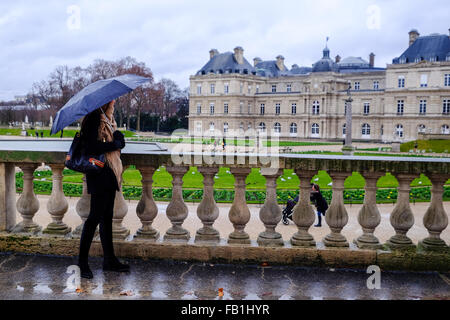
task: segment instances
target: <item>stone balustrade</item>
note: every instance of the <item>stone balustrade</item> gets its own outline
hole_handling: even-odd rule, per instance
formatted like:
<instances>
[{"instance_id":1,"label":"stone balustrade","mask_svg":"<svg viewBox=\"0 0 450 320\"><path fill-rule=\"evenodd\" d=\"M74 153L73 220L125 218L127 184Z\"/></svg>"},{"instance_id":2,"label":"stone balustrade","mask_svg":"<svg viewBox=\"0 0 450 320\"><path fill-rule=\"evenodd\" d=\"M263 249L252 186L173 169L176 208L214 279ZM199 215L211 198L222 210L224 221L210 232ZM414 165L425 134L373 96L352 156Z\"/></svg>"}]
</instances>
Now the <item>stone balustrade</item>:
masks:
<instances>
[{"instance_id":1,"label":"stone balustrade","mask_svg":"<svg viewBox=\"0 0 450 320\"><path fill-rule=\"evenodd\" d=\"M182 163L175 163L169 152L138 153L123 151L122 158L124 166L135 165L142 175L142 195L135 212L130 212L122 193L117 193L113 221L113 229L115 241L123 240L153 243L177 243L186 245L193 236L195 244L217 245L222 240L230 246L249 247L296 247L313 248L318 247L346 249L352 247L357 250L379 250L383 245L374 234L381 220L376 201L377 180L388 172L395 176L399 182L397 202L390 215L393 234L384 247L394 251L416 249L418 245L425 251L448 252L449 247L439 236L448 227L448 216L443 207L443 185L450 177L450 159L430 158L371 157L308 155L278 155L277 168L272 168L262 162L254 155L227 155L227 158L216 155L197 165L200 154L183 154ZM0 151L0 232L38 235L42 233L56 237L79 237L81 225L72 231L63 221L67 208L67 201L62 190L62 173L65 153L53 151ZM300 180L299 190L300 200L293 210L293 220L298 230L288 239L283 239L276 229L281 220L281 206L277 203L276 182L283 169L293 169ZM314 210L309 201L310 181L319 170L326 170L332 178L332 199L325 217L330 232L322 239L316 239L308 232L315 220ZM416 222L409 203L410 182L421 174L425 174L432 182L432 198L422 222L430 236L415 244L408 236L408 232ZM266 199L259 212L260 222L266 229L258 235L257 242L253 244L245 230L250 218L250 212L245 199L245 180L253 167L261 169L261 173L266 179ZM213 196L214 186L214 177L220 166L228 166L235 179L235 197L229 211L229 220L235 229L231 234L225 234L213 226L220 213ZM356 171L361 173L366 182L364 203L358 215L361 231L352 239L347 239L341 232L349 221L343 198L344 180ZM197 214L202 226L192 235L182 226L189 213L182 196L183 178L190 166L196 166L203 176L204 187L203 198L197 208ZM32 220L40 205L33 189L33 173L42 162L48 164L53 173L53 186L47 209L52 221L44 230ZM159 212L152 194L152 175L162 164L173 177L172 198L165 212ZM84 223L89 212L89 195L83 182L83 195L78 201L76 210ZM142 225L137 232L129 238L130 232L122 223L125 215L136 214ZM23 191L16 203L14 172L16 165L23 171ZM159 214L166 215L172 225L168 230L155 230L152 223ZM21 214L23 220L16 223L16 210Z\"/></svg>"}]
</instances>

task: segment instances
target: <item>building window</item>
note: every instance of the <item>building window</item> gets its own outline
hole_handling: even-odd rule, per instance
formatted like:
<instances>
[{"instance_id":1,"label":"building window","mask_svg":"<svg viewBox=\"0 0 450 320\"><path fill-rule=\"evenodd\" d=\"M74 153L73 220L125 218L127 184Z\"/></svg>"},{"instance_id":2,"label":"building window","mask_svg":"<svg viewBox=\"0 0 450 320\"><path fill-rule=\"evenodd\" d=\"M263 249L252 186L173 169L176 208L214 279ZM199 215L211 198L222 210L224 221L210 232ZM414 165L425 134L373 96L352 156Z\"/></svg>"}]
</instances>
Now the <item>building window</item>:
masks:
<instances>
[{"instance_id":1,"label":"building window","mask_svg":"<svg viewBox=\"0 0 450 320\"><path fill-rule=\"evenodd\" d=\"M426 126L424 124L420 124L418 127L418 132L421 133L425 133L426 131Z\"/></svg>"},{"instance_id":2,"label":"building window","mask_svg":"<svg viewBox=\"0 0 450 320\"><path fill-rule=\"evenodd\" d=\"M399 124L396 127L396 136L400 137L401 139L403 136L403 125Z\"/></svg>"},{"instance_id":3,"label":"building window","mask_svg":"<svg viewBox=\"0 0 450 320\"><path fill-rule=\"evenodd\" d=\"M363 111L364 115L368 115L370 112L370 103L364 103Z\"/></svg>"},{"instance_id":4,"label":"building window","mask_svg":"<svg viewBox=\"0 0 450 320\"><path fill-rule=\"evenodd\" d=\"M197 104L197 114L201 114L201 104Z\"/></svg>"},{"instance_id":5,"label":"building window","mask_svg":"<svg viewBox=\"0 0 450 320\"><path fill-rule=\"evenodd\" d=\"M265 104L261 104L260 107L260 114L263 115L265 114Z\"/></svg>"},{"instance_id":6,"label":"building window","mask_svg":"<svg viewBox=\"0 0 450 320\"><path fill-rule=\"evenodd\" d=\"M444 124L441 128L441 133L444 134L450 134L450 130L449 126L445 124L445 126Z\"/></svg>"},{"instance_id":7,"label":"building window","mask_svg":"<svg viewBox=\"0 0 450 320\"><path fill-rule=\"evenodd\" d=\"M280 133L281 131L281 124L279 123L275 123L274 126L274 132L276 133Z\"/></svg>"},{"instance_id":8,"label":"building window","mask_svg":"<svg viewBox=\"0 0 450 320\"><path fill-rule=\"evenodd\" d=\"M311 133L313 137L318 137L320 133L320 128L318 124L317 123L313 123L311 127Z\"/></svg>"},{"instance_id":9,"label":"building window","mask_svg":"<svg viewBox=\"0 0 450 320\"><path fill-rule=\"evenodd\" d=\"M445 74L444 79L444 86L450 86L450 74Z\"/></svg>"},{"instance_id":10,"label":"building window","mask_svg":"<svg viewBox=\"0 0 450 320\"><path fill-rule=\"evenodd\" d=\"M416 57L415 59L415 63L417 63L421 61L421 58L420 57Z\"/></svg>"},{"instance_id":11,"label":"building window","mask_svg":"<svg viewBox=\"0 0 450 320\"><path fill-rule=\"evenodd\" d=\"M251 93L252 86L250 84L248 87L248 94L252 94Z\"/></svg>"},{"instance_id":12,"label":"building window","mask_svg":"<svg viewBox=\"0 0 450 320\"><path fill-rule=\"evenodd\" d=\"M318 115L320 112L320 105L319 101L314 101L313 104L312 109L312 113L316 115Z\"/></svg>"},{"instance_id":13,"label":"building window","mask_svg":"<svg viewBox=\"0 0 450 320\"><path fill-rule=\"evenodd\" d=\"M213 115L215 110L214 111L215 107L214 103L211 103L210 106L210 114Z\"/></svg>"},{"instance_id":14,"label":"building window","mask_svg":"<svg viewBox=\"0 0 450 320\"><path fill-rule=\"evenodd\" d=\"M354 85L354 90L360 90L360 82L355 82Z\"/></svg>"},{"instance_id":15,"label":"building window","mask_svg":"<svg viewBox=\"0 0 450 320\"><path fill-rule=\"evenodd\" d=\"M443 113L445 114L449 114L450 112L450 100L445 99L444 101L443 99Z\"/></svg>"},{"instance_id":16,"label":"building window","mask_svg":"<svg viewBox=\"0 0 450 320\"><path fill-rule=\"evenodd\" d=\"M202 122L196 122L196 131L198 132L202 132Z\"/></svg>"},{"instance_id":17,"label":"building window","mask_svg":"<svg viewBox=\"0 0 450 320\"><path fill-rule=\"evenodd\" d=\"M419 107L419 113L422 115L426 114L427 102L427 100L420 100Z\"/></svg>"},{"instance_id":18,"label":"building window","mask_svg":"<svg viewBox=\"0 0 450 320\"><path fill-rule=\"evenodd\" d=\"M242 115L243 111L243 108L244 102L241 101L240 104L240 112Z\"/></svg>"},{"instance_id":19,"label":"building window","mask_svg":"<svg viewBox=\"0 0 450 320\"><path fill-rule=\"evenodd\" d=\"M276 115L279 115L281 110L280 103L277 103L275 107L275 111Z\"/></svg>"},{"instance_id":20,"label":"building window","mask_svg":"<svg viewBox=\"0 0 450 320\"><path fill-rule=\"evenodd\" d=\"M214 133L215 127L214 123L212 122L211 121L209 128L210 128L210 132L213 133Z\"/></svg>"},{"instance_id":21,"label":"building window","mask_svg":"<svg viewBox=\"0 0 450 320\"><path fill-rule=\"evenodd\" d=\"M272 85L272 90L271 88L272 93L276 93L277 91L277 86L276 85Z\"/></svg>"},{"instance_id":22,"label":"building window","mask_svg":"<svg viewBox=\"0 0 450 320\"><path fill-rule=\"evenodd\" d=\"M346 100L344 103L344 115L348 114L347 113L347 105L348 107Z\"/></svg>"},{"instance_id":23,"label":"building window","mask_svg":"<svg viewBox=\"0 0 450 320\"><path fill-rule=\"evenodd\" d=\"M373 84L373 89L375 90L379 90L379 81L374 81Z\"/></svg>"},{"instance_id":24,"label":"building window","mask_svg":"<svg viewBox=\"0 0 450 320\"><path fill-rule=\"evenodd\" d=\"M292 114L296 114L297 108L297 104L295 103L293 103L291 107L291 112Z\"/></svg>"},{"instance_id":25,"label":"building window","mask_svg":"<svg viewBox=\"0 0 450 320\"><path fill-rule=\"evenodd\" d=\"M256 85L256 93L259 93L259 85Z\"/></svg>"},{"instance_id":26,"label":"building window","mask_svg":"<svg viewBox=\"0 0 450 320\"><path fill-rule=\"evenodd\" d=\"M251 103L248 103L248 114L251 114Z\"/></svg>"},{"instance_id":27,"label":"building window","mask_svg":"<svg viewBox=\"0 0 450 320\"><path fill-rule=\"evenodd\" d=\"M296 134L297 132L297 124L295 123L291 123L290 128L290 133L292 134Z\"/></svg>"},{"instance_id":28,"label":"building window","mask_svg":"<svg viewBox=\"0 0 450 320\"><path fill-rule=\"evenodd\" d=\"M397 103L397 115L403 115L404 111L404 100L398 100Z\"/></svg>"},{"instance_id":29,"label":"building window","mask_svg":"<svg viewBox=\"0 0 450 320\"><path fill-rule=\"evenodd\" d=\"M197 86L197 94L200 95L201 95L202 91L202 86L203 85L199 84Z\"/></svg>"},{"instance_id":30,"label":"building window","mask_svg":"<svg viewBox=\"0 0 450 320\"><path fill-rule=\"evenodd\" d=\"M228 103L225 103L224 106L224 114L228 114Z\"/></svg>"},{"instance_id":31,"label":"building window","mask_svg":"<svg viewBox=\"0 0 450 320\"><path fill-rule=\"evenodd\" d=\"M215 84L211 84L210 87L210 92L211 94L215 94Z\"/></svg>"},{"instance_id":32,"label":"building window","mask_svg":"<svg viewBox=\"0 0 450 320\"><path fill-rule=\"evenodd\" d=\"M345 122L342 126L342 135L345 136L346 134L346 124Z\"/></svg>"},{"instance_id":33,"label":"building window","mask_svg":"<svg viewBox=\"0 0 450 320\"><path fill-rule=\"evenodd\" d=\"M244 87L243 83L240 83L240 94L244 93L243 92L243 85Z\"/></svg>"},{"instance_id":34,"label":"building window","mask_svg":"<svg viewBox=\"0 0 450 320\"><path fill-rule=\"evenodd\" d=\"M405 86L405 77L403 76L399 76L398 79L398 88L404 88Z\"/></svg>"},{"instance_id":35,"label":"building window","mask_svg":"<svg viewBox=\"0 0 450 320\"><path fill-rule=\"evenodd\" d=\"M225 134L226 132L227 134L229 127L228 123L225 122L223 126L223 130Z\"/></svg>"},{"instance_id":36,"label":"building window","mask_svg":"<svg viewBox=\"0 0 450 320\"><path fill-rule=\"evenodd\" d=\"M259 131L260 132L262 133L266 131L266 126L264 122L261 122L258 127Z\"/></svg>"},{"instance_id":37,"label":"building window","mask_svg":"<svg viewBox=\"0 0 450 320\"><path fill-rule=\"evenodd\" d=\"M420 78L420 87L427 87L428 77L428 75L426 74L422 74Z\"/></svg>"},{"instance_id":38,"label":"building window","mask_svg":"<svg viewBox=\"0 0 450 320\"><path fill-rule=\"evenodd\" d=\"M292 92L292 85L291 84L287 84L287 92L290 93Z\"/></svg>"},{"instance_id":39,"label":"building window","mask_svg":"<svg viewBox=\"0 0 450 320\"><path fill-rule=\"evenodd\" d=\"M366 123L365 122L362 126L362 136L365 137L370 136L370 125Z\"/></svg>"},{"instance_id":40,"label":"building window","mask_svg":"<svg viewBox=\"0 0 450 320\"><path fill-rule=\"evenodd\" d=\"M380 130L380 135L383 136L384 134L384 125L381 125Z\"/></svg>"},{"instance_id":41,"label":"building window","mask_svg":"<svg viewBox=\"0 0 450 320\"><path fill-rule=\"evenodd\" d=\"M228 94L229 92L229 84L227 83L225 84L224 85L224 94Z\"/></svg>"}]
</instances>

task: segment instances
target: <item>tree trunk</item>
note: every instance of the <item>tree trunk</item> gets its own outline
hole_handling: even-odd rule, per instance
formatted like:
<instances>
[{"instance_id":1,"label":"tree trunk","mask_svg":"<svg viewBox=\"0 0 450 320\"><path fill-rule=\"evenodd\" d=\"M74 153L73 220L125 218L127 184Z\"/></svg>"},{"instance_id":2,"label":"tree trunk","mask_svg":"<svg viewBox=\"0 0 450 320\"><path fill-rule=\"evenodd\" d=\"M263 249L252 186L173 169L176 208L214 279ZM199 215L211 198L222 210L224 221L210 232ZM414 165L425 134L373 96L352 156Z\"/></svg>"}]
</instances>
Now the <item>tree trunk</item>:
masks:
<instances>
[{"instance_id":1,"label":"tree trunk","mask_svg":"<svg viewBox=\"0 0 450 320\"><path fill-rule=\"evenodd\" d=\"M137 116L136 131L139 132L141 131L140 128L141 111L140 107L139 106L137 109Z\"/></svg>"}]
</instances>

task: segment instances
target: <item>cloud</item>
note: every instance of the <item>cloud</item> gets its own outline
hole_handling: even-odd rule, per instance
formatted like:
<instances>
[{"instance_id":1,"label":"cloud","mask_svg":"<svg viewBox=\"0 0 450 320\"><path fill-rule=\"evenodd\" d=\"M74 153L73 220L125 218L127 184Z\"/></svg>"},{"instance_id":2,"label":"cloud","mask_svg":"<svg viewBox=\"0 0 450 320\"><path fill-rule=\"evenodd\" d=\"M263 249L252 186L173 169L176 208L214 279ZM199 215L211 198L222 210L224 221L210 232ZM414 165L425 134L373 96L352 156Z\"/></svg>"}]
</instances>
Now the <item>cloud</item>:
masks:
<instances>
[{"instance_id":1,"label":"cloud","mask_svg":"<svg viewBox=\"0 0 450 320\"><path fill-rule=\"evenodd\" d=\"M154 73L157 80L163 77L174 79L182 88L189 85L189 78L208 61L210 48L217 48L220 52L231 51L238 45L244 47L246 59L250 61L257 56L266 59L273 59L279 54L285 55L287 67L294 64L309 66L321 57L326 37L331 37L328 44L332 56L360 56L367 59L370 52L376 53L376 66L384 66L406 49L408 38L407 32L412 28L417 28L423 34L436 32L446 33L448 29L448 14L450 6L447 1L429 0L424 11L422 1L409 1L407 6L404 1L370 0L338 0L246 1L238 0L218 1L196 0L187 1L175 0L157 1L121 0L81 0L61 1L53 0L36 2L18 0L0 3L0 42L4 46L0 52L0 99L12 98L14 94L28 92L34 82L44 79L58 65L80 66L85 67L97 58L116 59L126 56L132 56L148 65ZM379 7L379 25L375 28L368 28L369 6ZM79 10L79 28L70 28L70 23L77 19L73 12L68 12L68 6L77 6Z\"/></svg>"}]
</instances>

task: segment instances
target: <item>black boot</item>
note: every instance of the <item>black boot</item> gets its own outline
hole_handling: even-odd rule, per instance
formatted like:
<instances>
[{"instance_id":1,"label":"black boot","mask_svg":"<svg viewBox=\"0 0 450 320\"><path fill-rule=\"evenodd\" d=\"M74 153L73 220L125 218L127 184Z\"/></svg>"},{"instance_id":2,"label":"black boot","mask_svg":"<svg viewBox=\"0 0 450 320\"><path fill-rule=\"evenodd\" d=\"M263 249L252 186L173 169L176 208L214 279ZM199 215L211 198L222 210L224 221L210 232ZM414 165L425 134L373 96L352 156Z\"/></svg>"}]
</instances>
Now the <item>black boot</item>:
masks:
<instances>
[{"instance_id":1,"label":"black boot","mask_svg":"<svg viewBox=\"0 0 450 320\"><path fill-rule=\"evenodd\" d=\"M124 264L119 261L116 257L112 257L114 258L108 258L104 260L103 265L103 270L106 271L124 272L128 272L130 271L130 267L128 264Z\"/></svg>"},{"instance_id":2,"label":"black boot","mask_svg":"<svg viewBox=\"0 0 450 320\"><path fill-rule=\"evenodd\" d=\"M314 224L314 227L319 227L323 226L321 224L321 213L319 212L317 214L318 218L318 222L315 226Z\"/></svg>"},{"instance_id":3,"label":"black boot","mask_svg":"<svg viewBox=\"0 0 450 320\"><path fill-rule=\"evenodd\" d=\"M93 277L93 274L87 262L79 262L78 265L80 269L80 274L81 278L90 279L94 278Z\"/></svg>"}]
</instances>

